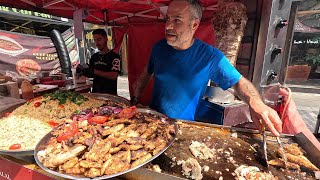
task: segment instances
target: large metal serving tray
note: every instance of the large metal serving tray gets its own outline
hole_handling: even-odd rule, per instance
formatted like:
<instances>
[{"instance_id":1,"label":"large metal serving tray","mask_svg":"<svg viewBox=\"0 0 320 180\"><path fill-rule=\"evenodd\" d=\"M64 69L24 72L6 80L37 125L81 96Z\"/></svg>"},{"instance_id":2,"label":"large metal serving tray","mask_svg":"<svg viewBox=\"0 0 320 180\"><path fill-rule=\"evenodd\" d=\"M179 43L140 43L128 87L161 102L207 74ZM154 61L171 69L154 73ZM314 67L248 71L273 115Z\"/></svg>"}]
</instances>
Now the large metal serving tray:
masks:
<instances>
[{"instance_id":1,"label":"large metal serving tray","mask_svg":"<svg viewBox=\"0 0 320 180\"><path fill-rule=\"evenodd\" d=\"M107 100L111 100L117 102L122 103L128 106L130 106L130 101L127 99L123 97L109 94L93 93L84 93L84 95L92 96L99 99Z\"/></svg>"},{"instance_id":2,"label":"large metal serving tray","mask_svg":"<svg viewBox=\"0 0 320 180\"><path fill-rule=\"evenodd\" d=\"M135 170L150 162L166 151L167 148L171 146L174 141L178 132L178 129L176 124L174 120L169 118L168 118L162 114L157 112L150 109L143 109L137 108L138 112L154 114L159 115L159 116L164 118L165 119L164 123L173 124L175 127L175 134L172 139L168 142L166 147L158 153L148 160L141 164L133 168L129 169L125 171L110 175L101 176L93 179L97 180L100 179L107 179L115 177ZM73 175L75 176L60 173L56 171L50 169L44 166L39 160L37 156L38 152L45 149L51 137L53 137L51 133L48 133L47 135L43 137L37 145L34 152L34 158L37 164L44 170L49 173L59 177L71 179L91 179L84 176L79 176Z\"/></svg>"}]
</instances>

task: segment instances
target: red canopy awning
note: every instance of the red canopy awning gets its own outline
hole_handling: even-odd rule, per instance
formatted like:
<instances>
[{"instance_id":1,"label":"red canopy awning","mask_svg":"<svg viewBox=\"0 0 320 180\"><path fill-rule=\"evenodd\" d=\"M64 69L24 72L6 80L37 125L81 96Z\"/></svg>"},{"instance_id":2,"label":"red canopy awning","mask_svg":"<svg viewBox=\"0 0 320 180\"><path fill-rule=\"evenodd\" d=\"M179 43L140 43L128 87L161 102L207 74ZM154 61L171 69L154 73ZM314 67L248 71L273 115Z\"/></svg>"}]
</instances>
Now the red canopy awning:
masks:
<instances>
[{"instance_id":1,"label":"red canopy awning","mask_svg":"<svg viewBox=\"0 0 320 180\"><path fill-rule=\"evenodd\" d=\"M24 9L31 10L68 18L73 19L73 12L78 9L85 9L87 13L87 16L84 21L100 24L106 23L112 25L122 25L130 23L136 23L153 22L163 18L170 0L13 0L2 0L0 5L3 5L20 9ZM217 0L202 0L203 12L203 16L202 21L209 21L213 16L213 11L217 6Z\"/></svg>"},{"instance_id":2,"label":"red canopy awning","mask_svg":"<svg viewBox=\"0 0 320 180\"><path fill-rule=\"evenodd\" d=\"M85 9L87 14L84 20L90 22L98 24L115 25L120 25L120 27L113 27L115 44L115 51L119 50L124 34L128 33L129 38L128 49L128 74L130 94L133 95L134 83L135 85L142 71L148 62L149 56L151 52L151 48L154 44L156 42L164 37L164 23L158 23L158 20L162 20L166 13L167 7L171 0L2 0L2 5L29 10L36 11L72 19L74 11L78 9ZM214 10L217 8L218 0L202 0L203 13L202 22L195 35L195 37L212 45L214 42L214 32L210 21L214 15ZM152 89L152 85L146 88L143 98L141 100L142 104L146 104L150 101Z\"/></svg>"}]
</instances>

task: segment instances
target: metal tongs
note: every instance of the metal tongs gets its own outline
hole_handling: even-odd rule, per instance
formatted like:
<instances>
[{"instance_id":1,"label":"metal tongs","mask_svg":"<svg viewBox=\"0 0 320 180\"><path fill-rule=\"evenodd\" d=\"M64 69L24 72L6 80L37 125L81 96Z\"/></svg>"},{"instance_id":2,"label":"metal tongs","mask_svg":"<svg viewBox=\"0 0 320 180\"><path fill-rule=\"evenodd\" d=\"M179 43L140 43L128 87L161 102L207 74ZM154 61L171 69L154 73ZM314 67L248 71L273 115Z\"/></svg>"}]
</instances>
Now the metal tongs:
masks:
<instances>
[{"instance_id":1,"label":"metal tongs","mask_svg":"<svg viewBox=\"0 0 320 180\"><path fill-rule=\"evenodd\" d=\"M264 159L265 157L267 167L269 167L267 153L267 136L265 126L261 123L262 124L263 140L263 145ZM285 165L286 168L287 166L287 159L284 149L282 145L282 143L280 139L280 137L276 137L277 143L279 144L281 153L282 153L282 157L284 161Z\"/></svg>"}]
</instances>

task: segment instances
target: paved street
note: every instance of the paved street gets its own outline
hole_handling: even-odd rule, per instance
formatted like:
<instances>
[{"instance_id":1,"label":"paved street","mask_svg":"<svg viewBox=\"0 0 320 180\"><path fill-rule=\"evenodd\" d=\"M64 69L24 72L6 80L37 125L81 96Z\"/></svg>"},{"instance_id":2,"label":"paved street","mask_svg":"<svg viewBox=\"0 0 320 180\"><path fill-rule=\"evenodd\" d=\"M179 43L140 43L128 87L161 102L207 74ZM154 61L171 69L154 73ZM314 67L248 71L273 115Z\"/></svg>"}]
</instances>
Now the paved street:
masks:
<instances>
[{"instance_id":1,"label":"paved street","mask_svg":"<svg viewBox=\"0 0 320 180\"><path fill-rule=\"evenodd\" d=\"M127 99L130 99L129 90L128 84L128 80L127 76L119 76L118 79L118 91L117 91L119 96L121 96Z\"/></svg>"},{"instance_id":2,"label":"paved street","mask_svg":"<svg viewBox=\"0 0 320 180\"><path fill-rule=\"evenodd\" d=\"M311 131L312 133L313 131L314 133L318 114L320 110L320 80L310 80L306 82L290 82L286 85L291 88L292 92L292 97L302 118L303 118L306 124Z\"/></svg>"},{"instance_id":3,"label":"paved street","mask_svg":"<svg viewBox=\"0 0 320 180\"><path fill-rule=\"evenodd\" d=\"M306 123L306 124L311 131L312 132L314 132L317 119L317 116L320 110L320 81L307 81L309 82L297 83L289 82L286 86L290 87L292 91L292 97L295 103L300 114ZM119 76L118 81L118 95L124 97L128 99L130 99L128 87L128 81L127 76Z\"/></svg>"}]
</instances>

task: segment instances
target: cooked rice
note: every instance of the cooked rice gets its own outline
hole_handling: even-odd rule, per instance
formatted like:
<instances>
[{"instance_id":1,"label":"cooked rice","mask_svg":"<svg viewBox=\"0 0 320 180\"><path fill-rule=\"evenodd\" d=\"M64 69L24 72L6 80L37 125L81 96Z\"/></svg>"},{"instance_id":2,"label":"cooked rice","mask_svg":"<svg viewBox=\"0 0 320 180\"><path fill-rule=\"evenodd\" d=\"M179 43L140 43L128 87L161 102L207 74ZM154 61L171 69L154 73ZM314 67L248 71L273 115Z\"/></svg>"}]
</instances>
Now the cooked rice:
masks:
<instances>
[{"instance_id":1,"label":"cooked rice","mask_svg":"<svg viewBox=\"0 0 320 180\"><path fill-rule=\"evenodd\" d=\"M16 144L21 144L21 149L19 150L30 150L34 149L37 144L42 138L45 135L51 131L52 129L49 124L40 120L32 118L27 118L23 116L19 116L9 115L11 116L0 119L0 149L4 150L8 150L11 145Z\"/></svg>"},{"instance_id":2,"label":"cooked rice","mask_svg":"<svg viewBox=\"0 0 320 180\"><path fill-rule=\"evenodd\" d=\"M34 101L26 103L23 105L14 110L11 114L12 115L20 116L28 118L32 118L40 120L47 122L51 121L58 122L58 123L63 122L62 118L70 118L71 115L75 112L79 112L86 109L95 107L99 107L103 105L105 101L103 100L96 99L89 96L84 96L89 99L88 100L83 102L80 106L70 101L69 99L63 104L63 108L59 107L59 101L57 100L49 100L48 96L47 98L38 99ZM35 107L34 104L38 102L42 102L42 103L39 107Z\"/></svg>"}]
</instances>

